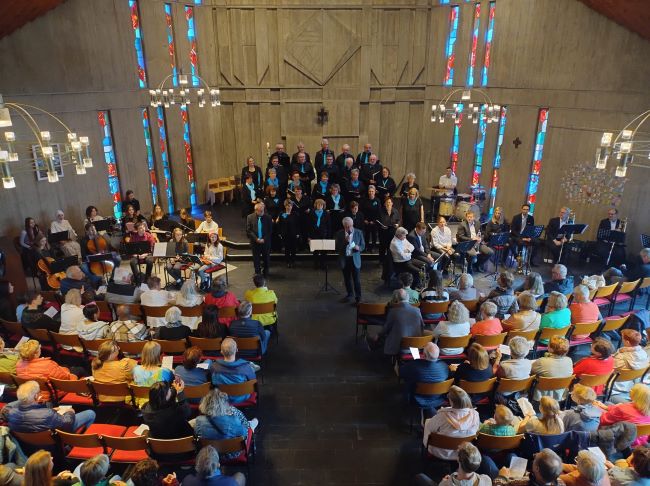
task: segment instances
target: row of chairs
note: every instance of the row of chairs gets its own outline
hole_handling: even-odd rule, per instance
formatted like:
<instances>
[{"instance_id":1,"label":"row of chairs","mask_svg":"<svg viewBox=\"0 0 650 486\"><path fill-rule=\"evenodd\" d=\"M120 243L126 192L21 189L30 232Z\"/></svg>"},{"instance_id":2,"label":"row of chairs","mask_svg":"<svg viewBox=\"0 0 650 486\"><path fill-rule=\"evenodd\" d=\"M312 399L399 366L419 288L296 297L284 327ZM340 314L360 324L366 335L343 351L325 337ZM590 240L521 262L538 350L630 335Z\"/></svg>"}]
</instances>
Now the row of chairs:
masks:
<instances>
[{"instance_id":1,"label":"row of chairs","mask_svg":"<svg viewBox=\"0 0 650 486\"><path fill-rule=\"evenodd\" d=\"M650 305L650 277L628 282L620 282L598 288L590 293L591 300L596 303L598 307L605 310L604 315L611 316L617 304L629 302L628 312L632 311L636 303L637 298L643 290L647 296L645 308L647 309Z\"/></svg>"}]
</instances>

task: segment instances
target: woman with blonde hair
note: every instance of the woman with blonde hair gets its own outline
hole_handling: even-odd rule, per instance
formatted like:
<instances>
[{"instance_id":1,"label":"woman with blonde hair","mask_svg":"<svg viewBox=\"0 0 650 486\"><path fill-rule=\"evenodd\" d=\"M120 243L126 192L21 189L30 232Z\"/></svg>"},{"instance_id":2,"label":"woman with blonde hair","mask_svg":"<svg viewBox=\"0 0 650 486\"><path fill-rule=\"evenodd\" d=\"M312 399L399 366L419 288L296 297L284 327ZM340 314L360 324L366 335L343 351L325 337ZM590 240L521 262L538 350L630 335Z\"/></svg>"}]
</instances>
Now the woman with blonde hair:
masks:
<instances>
[{"instance_id":1,"label":"woman with blonde hair","mask_svg":"<svg viewBox=\"0 0 650 486\"><path fill-rule=\"evenodd\" d=\"M24 471L24 486L44 486L53 484L53 479L63 480L64 481L68 480L70 484L74 483L75 478L71 472L67 470L60 472L54 479L52 476L54 464L50 452L43 450L39 450L30 456L25 464Z\"/></svg>"},{"instance_id":2,"label":"woman with blonde hair","mask_svg":"<svg viewBox=\"0 0 650 486\"><path fill-rule=\"evenodd\" d=\"M21 345L19 349L20 359L16 366L16 374L19 378L29 380L37 379L44 380L51 378L66 380L74 380L78 379L77 375L73 374L69 369L58 365L55 361L50 358L41 357L41 346L38 341L31 339ZM51 397L48 391L42 390L41 395L41 401L49 401Z\"/></svg>"},{"instance_id":3,"label":"woman with blonde hair","mask_svg":"<svg viewBox=\"0 0 650 486\"><path fill-rule=\"evenodd\" d=\"M487 420L480 427L479 432L495 436L514 436L516 432L513 422L515 421L515 417L512 411L505 405L500 404L495 407L494 417Z\"/></svg>"},{"instance_id":4,"label":"woman with blonde hair","mask_svg":"<svg viewBox=\"0 0 650 486\"><path fill-rule=\"evenodd\" d=\"M133 383L138 386L143 386L150 387L155 383L161 381L172 382L174 379L173 371L161 366L162 360L162 353L160 344L154 341L148 341L144 346L141 355L141 362L133 368ZM148 400L144 398L136 399L138 406L144 405Z\"/></svg>"},{"instance_id":5,"label":"woman with blonde hair","mask_svg":"<svg viewBox=\"0 0 650 486\"><path fill-rule=\"evenodd\" d=\"M518 289L518 292L530 292L536 299L540 297L545 294L543 280L541 275L537 272L531 272L525 277L523 285Z\"/></svg>"},{"instance_id":6,"label":"woman with blonde hair","mask_svg":"<svg viewBox=\"0 0 650 486\"><path fill-rule=\"evenodd\" d=\"M600 426L606 426L625 421L640 425L650 424L650 387L641 383L637 383L630 389L630 396L631 402L612 405L608 406L600 421Z\"/></svg>"},{"instance_id":7,"label":"woman with blonde hair","mask_svg":"<svg viewBox=\"0 0 650 486\"><path fill-rule=\"evenodd\" d=\"M460 301L454 301L449 307L447 314L447 320L439 322L433 331L434 339L440 336L451 337L455 337L466 336L470 333L469 314L468 310ZM439 351L444 355L451 355L463 353L463 348L443 348Z\"/></svg>"},{"instance_id":8,"label":"woman with blonde hair","mask_svg":"<svg viewBox=\"0 0 650 486\"><path fill-rule=\"evenodd\" d=\"M569 410L564 411L562 418L566 431L581 431L592 432L598 429L603 410L594 403L597 397L596 392L591 388L578 383L574 385L570 393L571 399L576 405Z\"/></svg>"},{"instance_id":9,"label":"woman with blonde hair","mask_svg":"<svg viewBox=\"0 0 650 486\"><path fill-rule=\"evenodd\" d=\"M536 311L537 307L536 297L531 293L526 291L521 293L517 297L517 299L519 310L511 315L506 319L501 321L504 331L518 330L516 331L527 331L538 330L541 322L541 314Z\"/></svg>"},{"instance_id":10,"label":"woman with blonde hair","mask_svg":"<svg viewBox=\"0 0 650 486\"><path fill-rule=\"evenodd\" d=\"M120 348L115 341L106 341L100 345L97 356L93 360L91 364L92 375L95 381L99 383L115 384L120 383L127 383L133 381L133 371L138 362L130 358L126 358L119 359ZM99 400L104 402L109 401L122 401L117 397L99 395Z\"/></svg>"},{"instance_id":11,"label":"woman with blonde hair","mask_svg":"<svg viewBox=\"0 0 650 486\"><path fill-rule=\"evenodd\" d=\"M534 362L531 370L532 374L543 377L551 377L555 378L572 376L573 372L573 363L570 357L567 356L569 349L569 341L563 337L557 336L552 336L548 345L548 351L545 355ZM541 391L536 388L533 399L538 402L543 395L551 396L560 401L565 394L565 389Z\"/></svg>"},{"instance_id":12,"label":"woman with blonde hair","mask_svg":"<svg viewBox=\"0 0 650 486\"><path fill-rule=\"evenodd\" d=\"M82 304L81 293L79 289L71 289L66 293L65 302L61 307L61 324L58 332L62 334L76 334L76 328L78 323L84 320L83 308Z\"/></svg>"},{"instance_id":13,"label":"woman with blonde hair","mask_svg":"<svg viewBox=\"0 0 650 486\"><path fill-rule=\"evenodd\" d=\"M459 365L455 371L454 376L457 382L461 380L472 382L482 382L488 380L493 377L493 367L491 366L489 357L487 352L483 346L477 343L472 343L467 350L467 355L468 359ZM470 394L473 404L487 396L486 393ZM453 369L454 365L449 366Z\"/></svg>"},{"instance_id":14,"label":"woman with blonde hair","mask_svg":"<svg viewBox=\"0 0 650 486\"><path fill-rule=\"evenodd\" d=\"M534 415L527 415L520 423L518 427L518 433L531 433L545 435L561 434L565 431L564 424L562 420L560 407L556 399L547 396L543 396L540 402L540 407L541 419Z\"/></svg>"}]
</instances>

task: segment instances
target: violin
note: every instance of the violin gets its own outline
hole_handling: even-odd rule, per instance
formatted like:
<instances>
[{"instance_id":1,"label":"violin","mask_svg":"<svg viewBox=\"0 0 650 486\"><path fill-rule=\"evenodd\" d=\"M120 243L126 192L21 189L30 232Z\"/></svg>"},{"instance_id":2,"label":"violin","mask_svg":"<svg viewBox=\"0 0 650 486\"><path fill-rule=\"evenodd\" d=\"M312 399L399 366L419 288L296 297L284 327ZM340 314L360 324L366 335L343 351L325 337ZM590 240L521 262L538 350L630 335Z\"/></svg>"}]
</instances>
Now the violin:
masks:
<instances>
[{"instance_id":1,"label":"violin","mask_svg":"<svg viewBox=\"0 0 650 486\"><path fill-rule=\"evenodd\" d=\"M114 267L114 263L111 259L110 250L110 245L103 236L99 235L94 239L89 239L86 244L87 249L90 254L107 254L107 259L103 261L91 262L89 266L90 271L95 275L102 276L113 271Z\"/></svg>"},{"instance_id":2,"label":"violin","mask_svg":"<svg viewBox=\"0 0 650 486\"><path fill-rule=\"evenodd\" d=\"M38 269L46 274L46 279L48 284L51 288L56 290L60 288L61 284L61 280L66 276L65 272L52 273L50 270L49 264L53 262L55 258L49 257L45 257L38 260L37 265Z\"/></svg>"}]
</instances>

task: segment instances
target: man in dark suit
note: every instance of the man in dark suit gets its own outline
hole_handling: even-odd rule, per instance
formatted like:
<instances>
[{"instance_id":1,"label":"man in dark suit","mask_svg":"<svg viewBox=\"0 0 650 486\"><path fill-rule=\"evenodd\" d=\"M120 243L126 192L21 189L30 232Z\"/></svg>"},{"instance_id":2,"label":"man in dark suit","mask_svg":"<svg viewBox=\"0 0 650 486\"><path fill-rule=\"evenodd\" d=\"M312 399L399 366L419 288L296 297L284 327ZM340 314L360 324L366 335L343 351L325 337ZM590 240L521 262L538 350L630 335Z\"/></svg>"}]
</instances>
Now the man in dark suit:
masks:
<instances>
[{"instance_id":1,"label":"man in dark suit","mask_svg":"<svg viewBox=\"0 0 650 486\"><path fill-rule=\"evenodd\" d=\"M329 142L327 138L323 138L321 142L321 149L316 153L314 161L314 166L316 170L318 176L324 168L326 164L327 156L331 155L334 161L336 157L333 151L329 149Z\"/></svg>"},{"instance_id":2,"label":"man in dark suit","mask_svg":"<svg viewBox=\"0 0 650 486\"><path fill-rule=\"evenodd\" d=\"M352 158L354 163L354 157L351 152L351 148L349 144L344 144L341 149L342 153L337 156L335 160L336 164L338 167L340 172L342 172L346 164L345 161L346 158Z\"/></svg>"},{"instance_id":3,"label":"man in dark suit","mask_svg":"<svg viewBox=\"0 0 650 486\"><path fill-rule=\"evenodd\" d=\"M568 249L567 244L569 240L562 231L562 227L569 223L570 208L566 207L561 207L558 217L551 218L548 223L546 230L546 244L553 257L553 263L559 263L560 252L564 243L565 248L562 251L562 257L565 257L568 253Z\"/></svg>"},{"instance_id":4,"label":"man in dark suit","mask_svg":"<svg viewBox=\"0 0 650 486\"><path fill-rule=\"evenodd\" d=\"M537 241L535 239L527 238L522 238L521 234L526 227L535 226L535 223L533 215L529 214L530 209L530 205L526 203L522 205L520 214L513 217L511 224L511 247L515 253L515 256L520 253L522 245L525 244L532 246L531 263L534 267L535 264L533 260L536 252L536 245Z\"/></svg>"},{"instance_id":5,"label":"man in dark suit","mask_svg":"<svg viewBox=\"0 0 650 486\"><path fill-rule=\"evenodd\" d=\"M291 173L293 174L297 172L299 175L300 180L303 185L305 189L307 195L311 190L311 183L314 179L315 175L313 167L311 163L306 156L307 154L303 152L297 152L297 162L291 164Z\"/></svg>"},{"instance_id":6,"label":"man in dark suit","mask_svg":"<svg viewBox=\"0 0 650 486\"><path fill-rule=\"evenodd\" d=\"M475 241L477 245L467 252L467 257L469 268L468 273L472 274L472 266L476 265L479 271L484 271L483 265L495 251L484 243L483 244L480 228L480 222L475 220L475 214L471 211L466 211L466 219L461 222L457 231L456 238L459 243L465 241Z\"/></svg>"},{"instance_id":7,"label":"man in dark suit","mask_svg":"<svg viewBox=\"0 0 650 486\"><path fill-rule=\"evenodd\" d=\"M278 143L276 146L276 151L269 157L268 166L269 168L272 164L273 157L278 157L279 164L282 165L287 173L289 172L291 163L289 156L285 150L284 144Z\"/></svg>"},{"instance_id":8,"label":"man in dark suit","mask_svg":"<svg viewBox=\"0 0 650 486\"><path fill-rule=\"evenodd\" d=\"M298 151L292 155L291 160L291 165L297 164L299 161L299 156L300 154L304 154L304 160L310 164L311 166L311 161L310 154L306 152L305 151L305 147L303 142L299 142L297 145L297 149Z\"/></svg>"},{"instance_id":9,"label":"man in dark suit","mask_svg":"<svg viewBox=\"0 0 650 486\"><path fill-rule=\"evenodd\" d=\"M415 227L407 236L407 240L413 245L414 249L412 253L412 258L420 261L427 266L427 271L433 270L432 266L436 259L440 257L440 253L434 252L432 251L426 234L427 230L427 225L422 222L418 222Z\"/></svg>"},{"instance_id":10,"label":"man in dark suit","mask_svg":"<svg viewBox=\"0 0 650 486\"><path fill-rule=\"evenodd\" d=\"M607 261L610 251L612 252L610 262L615 267L625 263L626 256L625 243L615 243L612 250L612 243L606 236L608 231L621 231L622 227L622 221L618 216L618 210L615 208L609 208L608 213L608 218L601 220L598 227L597 235L602 235L603 237L598 236L596 244L596 252L603 262Z\"/></svg>"},{"instance_id":11,"label":"man in dark suit","mask_svg":"<svg viewBox=\"0 0 650 486\"><path fill-rule=\"evenodd\" d=\"M347 303L352 299L353 285L356 304L360 302L361 298L360 267L361 269L361 253L365 248L365 242L362 231L353 227L353 220L349 217L345 217L342 221L343 229L338 231L335 236L335 247L338 255L339 265L341 267L346 288L346 295L342 300Z\"/></svg>"},{"instance_id":12,"label":"man in dark suit","mask_svg":"<svg viewBox=\"0 0 650 486\"><path fill-rule=\"evenodd\" d=\"M257 203L255 206L255 211L247 216L246 225L246 230L251 246L253 256L255 272L257 274L262 274L268 278L272 232L272 221L271 217L265 214L265 207L263 203ZM262 269L262 263L264 268Z\"/></svg>"},{"instance_id":13,"label":"man in dark suit","mask_svg":"<svg viewBox=\"0 0 650 486\"><path fill-rule=\"evenodd\" d=\"M364 143L364 148L363 152L359 153L356 159L356 165L361 168L364 164L368 164L369 162L370 155L372 154L372 146L370 143L366 143L365 145Z\"/></svg>"}]
</instances>

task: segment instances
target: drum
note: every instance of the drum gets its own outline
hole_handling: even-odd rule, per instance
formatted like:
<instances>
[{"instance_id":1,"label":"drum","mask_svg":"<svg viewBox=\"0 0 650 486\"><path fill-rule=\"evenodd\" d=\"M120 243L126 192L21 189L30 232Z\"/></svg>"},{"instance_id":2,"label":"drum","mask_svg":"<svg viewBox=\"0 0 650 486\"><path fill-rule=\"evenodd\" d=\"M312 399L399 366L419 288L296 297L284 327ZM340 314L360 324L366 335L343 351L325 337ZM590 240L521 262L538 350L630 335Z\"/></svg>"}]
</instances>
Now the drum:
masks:
<instances>
[{"instance_id":1,"label":"drum","mask_svg":"<svg viewBox=\"0 0 650 486\"><path fill-rule=\"evenodd\" d=\"M478 205L466 201L462 201L457 204L455 210L455 216L460 220L465 220L466 212L469 211L474 212L475 220L478 221L480 220L480 210Z\"/></svg>"},{"instance_id":2,"label":"drum","mask_svg":"<svg viewBox=\"0 0 650 486\"><path fill-rule=\"evenodd\" d=\"M457 203L464 202L470 202L472 198L471 194L463 193L462 194L458 194L456 197L456 201Z\"/></svg>"},{"instance_id":3,"label":"drum","mask_svg":"<svg viewBox=\"0 0 650 486\"><path fill-rule=\"evenodd\" d=\"M481 202L486 200L486 191L483 189L475 189L471 192L475 202Z\"/></svg>"},{"instance_id":4,"label":"drum","mask_svg":"<svg viewBox=\"0 0 650 486\"><path fill-rule=\"evenodd\" d=\"M439 216L448 217L454 215L454 199L451 197L440 197L439 213L438 211Z\"/></svg>"}]
</instances>

